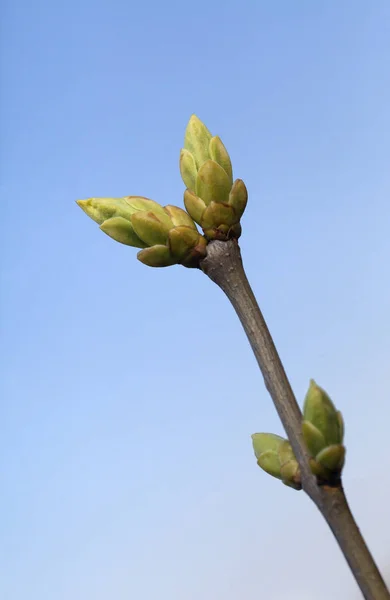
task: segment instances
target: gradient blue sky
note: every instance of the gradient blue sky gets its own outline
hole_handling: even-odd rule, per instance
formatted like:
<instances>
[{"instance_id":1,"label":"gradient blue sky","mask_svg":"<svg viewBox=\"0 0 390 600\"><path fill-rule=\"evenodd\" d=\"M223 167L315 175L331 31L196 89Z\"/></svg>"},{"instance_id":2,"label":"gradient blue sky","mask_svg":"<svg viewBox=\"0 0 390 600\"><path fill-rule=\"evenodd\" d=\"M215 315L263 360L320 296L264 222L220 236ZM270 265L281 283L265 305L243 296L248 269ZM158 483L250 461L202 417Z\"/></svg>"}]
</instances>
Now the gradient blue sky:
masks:
<instances>
[{"instance_id":1,"label":"gradient blue sky","mask_svg":"<svg viewBox=\"0 0 390 600\"><path fill-rule=\"evenodd\" d=\"M5 600L200 600L251 598L315 600L358 598L357 588L325 524L306 498L266 476L255 465L249 435L260 430L282 431L245 337L226 298L202 273L178 267L153 271L135 260L135 251L110 241L73 201L92 196L145 195L164 204L182 204L183 187L177 165L186 122L194 111L223 139L232 157L235 174L246 181L250 196L241 243L247 272L275 338L298 398L303 399L311 376L327 389L346 417L348 454L345 482L353 510L381 566L390 570L390 528L388 524L390 387L389 178L390 130L390 6L388 0L195 2L164 2L7 0L2 8L1 121L2 254L1 277L1 388L0 596ZM325 572L337 584L330 594L323 584Z\"/></svg>"}]
</instances>

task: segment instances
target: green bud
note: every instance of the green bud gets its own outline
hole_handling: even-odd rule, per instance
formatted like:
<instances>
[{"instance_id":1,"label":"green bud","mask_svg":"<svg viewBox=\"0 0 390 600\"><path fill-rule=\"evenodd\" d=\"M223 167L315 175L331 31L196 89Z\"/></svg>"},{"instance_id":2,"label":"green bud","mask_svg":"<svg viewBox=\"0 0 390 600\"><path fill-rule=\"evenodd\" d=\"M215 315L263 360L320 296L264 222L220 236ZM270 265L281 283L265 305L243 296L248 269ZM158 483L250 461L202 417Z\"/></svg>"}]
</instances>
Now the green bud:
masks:
<instances>
[{"instance_id":1,"label":"green bud","mask_svg":"<svg viewBox=\"0 0 390 600\"><path fill-rule=\"evenodd\" d=\"M166 216L164 208L158 203L154 201L144 197L134 196L127 196L122 199L130 206L132 213L139 211L143 211L152 212L156 214L161 214Z\"/></svg>"},{"instance_id":2,"label":"green bud","mask_svg":"<svg viewBox=\"0 0 390 600\"><path fill-rule=\"evenodd\" d=\"M281 478L284 484L297 490L301 489L301 481L299 464L298 463L293 452L291 445L288 440L284 440L284 442L280 444L278 452L280 463L280 470Z\"/></svg>"},{"instance_id":3,"label":"green bud","mask_svg":"<svg viewBox=\"0 0 390 600\"><path fill-rule=\"evenodd\" d=\"M77 203L90 218L100 225L105 221L113 217L122 217L130 221L132 213L134 212L124 198L90 198L86 200L78 200Z\"/></svg>"},{"instance_id":4,"label":"green bud","mask_svg":"<svg viewBox=\"0 0 390 600\"><path fill-rule=\"evenodd\" d=\"M208 160L203 163L198 172L196 182L196 194L208 205L213 201L215 202L228 203L229 199L229 195L232 185L229 177L223 168L217 163L211 160Z\"/></svg>"},{"instance_id":5,"label":"green bud","mask_svg":"<svg viewBox=\"0 0 390 600\"><path fill-rule=\"evenodd\" d=\"M342 443L342 431L340 425L340 420L335 407L330 398L323 389L316 385L315 380L311 380L308 392L305 399L303 414L304 420L308 421L318 429L322 434L327 445L339 444Z\"/></svg>"},{"instance_id":6,"label":"green bud","mask_svg":"<svg viewBox=\"0 0 390 600\"><path fill-rule=\"evenodd\" d=\"M280 467L280 473L282 482L289 487L298 490L302 489L301 479L299 466L296 460L288 462Z\"/></svg>"},{"instance_id":7,"label":"green bud","mask_svg":"<svg viewBox=\"0 0 390 600\"><path fill-rule=\"evenodd\" d=\"M199 261L206 257L207 240L199 233L193 220L189 214L181 208L171 205L165 207L147 198L136 196L129 196L122 198L91 198L87 200L81 200L77 202L84 212L100 225L101 230L113 239L126 245L145 249L138 253L138 259L148 266L161 267L180 264L190 268L199 267Z\"/></svg>"},{"instance_id":8,"label":"green bud","mask_svg":"<svg viewBox=\"0 0 390 600\"><path fill-rule=\"evenodd\" d=\"M323 435L313 424L308 421L304 420L302 424L302 432L305 443L309 451L311 456L315 457L318 453L326 447L326 443L325 439Z\"/></svg>"},{"instance_id":9,"label":"green bud","mask_svg":"<svg viewBox=\"0 0 390 600\"><path fill-rule=\"evenodd\" d=\"M271 433L256 433L251 436L252 438L252 443L255 455L257 459L266 451L272 451L278 453L280 446L285 442L285 438Z\"/></svg>"},{"instance_id":10,"label":"green bud","mask_svg":"<svg viewBox=\"0 0 390 600\"><path fill-rule=\"evenodd\" d=\"M237 219L234 209L227 204L213 202L208 206L207 206L202 215L201 221L201 225L204 231L206 238L210 240L216 239L225 240L235 237L237 240L241 233L241 227Z\"/></svg>"},{"instance_id":11,"label":"green bud","mask_svg":"<svg viewBox=\"0 0 390 600\"><path fill-rule=\"evenodd\" d=\"M303 438L311 456L310 463L311 470L321 484L326 483L332 485L339 480L345 459L345 448L342 444L344 432L344 426L341 414L335 407L331 400L324 390L315 384L314 380L311 380L309 389L304 403L302 430Z\"/></svg>"},{"instance_id":12,"label":"green bud","mask_svg":"<svg viewBox=\"0 0 390 600\"><path fill-rule=\"evenodd\" d=\"M186 130L185 144L180 156L180 169L183 180L187 188L184 198L186 209L191 216L202 228L208 240L226 240L239 237L241 233L240 219L245 209L248 195L245 185L241 179L233 183L233 175L230 157L219 136L212 136L208 129L194 114L190 120ZM230 208L224 208L219 211L214 207L206 213L204 209L213 203L220 204Z\"/></svg>"},{"instance_id":13,"label":"green bud","mask_svg":"<svg viewBox=\"0 0 390 600\"><path fill-rule=\"evenodd\" d=\"M229 177L231 187L233 183L232 166L230 157L224 145L221 140L218 136L213 136L209 143L209 150L210 158L221 166L225 171Z\"/></svg>"},{"instance_id":14,"label":"green bud","mask_svg":"<svg viewBox=\"0 0 390 600\"><path fill-rule=\"evenodd\" d=\"M122 217L114 217L106 220L100 225L100 229L109 236L120 243L130 246L140 248L144 248L147 246L135 233L131 223L126 219Z\"/></svg>"},{"instance_id":15,"label":"green bud","mask_svg":"<svg viewBox=\"0 0 390 600\"><path fill-rule=\"evenodd\" d=\"M196 181L197 173L197 168L195 160L193 155L187 149L182 149L180 155L180 171L182 179L187 188L191 190L195 190Z\"/></svg>"},{"instance_id":16,"label":"green bud","mask_svg":"<svg viewBox=\"0 0 390 600\"><path fill-rule=\"evenodd\" d=\"M188 189L184 193L184 203L187 211L196 223L201 224L202 216L206 206L202 199L201 199Z\"/></svg>"},{"instance_id":17,"label":"green bud","mask_svg":"<svg viewBox=\"0 0 390 600\"><path fill-rule=\"evenodd\" d=\"M247 189L244 183L241 179L237 179L234 183L229 195L229 199L228 203L234 208L236 214L237 220L241 219L246 207L248 198L248 194Z\"/></svg>"},{"instance_id":18,"label":"green bud","mask_svg":"<svg viewBox=\"0 0 390 600\"><path fill-rule=\"evenodd\" d=\"M212 136L210 132L201 120L197 116L193 114L190 119L185 132L185 138L184 149L188 150L193 156L197 167L199 168L201 164L205 162L209 157L209 143Z\"/></svg>"},{"instance_id":19,"label":"green bud","mask_svg":"<svg viewBox=\"0 0 390 600\"><path fill-rule=\"evenodd\" d=\"M169 245L172 254L177 260L179 262L200 243L200 240L204 240L204 258L206 255L205 249L207 241L195 230L185 226L179 226L172 229L169 233Z\"/></svg>"},{"instance_id":20,"label":"green bud","mask_svg":"<svg viewBox=\"0 0 390 600\"><path fill-rule=\"evenodd\" d=\"M345 461L345 453L346 451L344 445L331 445L326 448L319 453L316 457L316 462L325 468L332 472L341 472Z\"/></svg>"},{"instance_id":21,"label":"green bud","mask_svg":"<svg viewBox=\"0 0 390 600\"><path fill-rule=\"evenodd\" d=\"M293 451L290 442L286 439L282 438L283 442L279 444L278 451L281 465L284 466L283 465L293 461L297 462Z\"/></svg>"},{"instance_id":22,"label":"green bud","mask_svg":"<svg viewBox=\"0 0 390 600\"><path fill-rule=\"evenodd\" d=\"M171 266L178 263L172 256L169 249L166 245L155 245L155 246L141 250L137 255L138 260L144 264L151 267L164 267Z\"/></svg>"},{"instance_id":23,"label":"green bud","mask_svg":"<svg viewBox=\"0 0 390 600\"><path fill-rule=\"evenodd\" d=\"M129 196L121 198L90 198L86 200L80 200L76 202L88 216L100 225L105 221L113 217L122 217L131 222L131 215L138 211L151 211L157 213L166 215L162 206L155 202L146 198L135 196Z\"/></svg>"},{"instance_id":24,"label":"green bud","mask_svg":"<svg viewBox=\"0 0 390 600\"><path fill-rule=\"evenodd\" d=\"M269 450L262 453L259 457L257 462L260 467L266 472L270 475L276 478L281 479L280 467L280 463L279 458L277 452L271 451L273 450Z\"/></svg>"},{"instance_id":25,"label":"green bud","mask_svg":"<svg viewBox=\"0 0 390 600\"><path fill-rule=\"evenodd\" d=\"M205 210L202 217L202 226L204 229L213 228L211 227L217 228L221 225L231 226L238 221L233 208L227 204L219 203L215 202L211 202L209 206Z\"/></svg>"},{"instance_id":26,"label":"green bud","mask_svg":"<svg viewBox=\"0 0 390 600\"><path fill-rule=\"evenodd\" d=\"M193 220L187 212L180 208L172 205L165 206L165 210L172 222L173 226L183 226L188 227L192 229L198 233L196 226Z\"/></svg>"},{"instance_id":27,"label":"green bud","mask_svg":"<svg viewBox=\"0 0 390 600\"><path fill-rule=\"evenodd\" d=\"M168 238L168 234L173 225L170 218L168 222L164 222L164 219L160 221L160 213L158 216L151 212L142 212L133 213L132 218L132 225L134 230L138 237L144 241L149 246L162 245L166 244Z\"/></svg>"},{"instance_id":28,"label":"green bud","mask_svg":"<svg viewBox=\"0 0 390 600\"><path fill-rule=\"evenodd\" d=\"M199 268L199 262L206 257L207 253L206 249L207 245L207 241L203 236L199 234L196 242L197 243L191 246L189 232L192 234L192 240L195 241L193 234L193 230L188 230L188 228L180 227L171 230L169 236L169 243L171 248L171 252L180 258L179 263L188 268ZM179 244L178 240L178 236L180 236L181 240ZM175 254L172 249L172 248L175 248ZM186 253L182 252L187 248ZM186 228L187 232L183 232Z\"/></svg>"},{"instance_id":29,"label":"green bud","mask_svg":"<svg viewBox=\"0 0 390 600\"><path fill-rule=\"evenodd\" d=\"M252 441L254 450L258 465L265 471L272 476L282 480L284 484L297 490L301 489L301 482L299 466L297 462L289 442L285 439L274 434L264 433L257 433L252 435Z\"/></svg>"}]
</instances>

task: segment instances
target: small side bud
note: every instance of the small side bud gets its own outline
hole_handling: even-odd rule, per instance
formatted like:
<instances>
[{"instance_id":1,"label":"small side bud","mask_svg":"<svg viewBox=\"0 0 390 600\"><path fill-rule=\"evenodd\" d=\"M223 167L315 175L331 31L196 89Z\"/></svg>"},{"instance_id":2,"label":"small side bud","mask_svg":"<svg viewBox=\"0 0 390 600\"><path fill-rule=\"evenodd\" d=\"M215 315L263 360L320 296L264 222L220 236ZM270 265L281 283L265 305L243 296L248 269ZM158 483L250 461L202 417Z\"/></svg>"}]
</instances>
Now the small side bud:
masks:
<instances>
[{"instance_id":1,"label":"small side bud","mask_svg":"<svg viewBox=\"0 0 390 600\"><path fill-rule=\"evenodd\" d=\"M187 211L196 223L201 224L202 216L206 206L202 199L200 198L194 193L188 189L184 193L184 203Z\"/></svg>"},{"instance_id":2,"label":"small side bud","mask_svg":"<svg viewBox=\"0 0 390 600\"><path fill-rule=\"evenodd\" d=\"M238 221L236 221L236 216L233 208L227 204L214 202L211 202L209 206L208 205L203 214L202 221L202 226L206 229L213 227L217 228L223 224L229 226L231 226Z\"/></svg>"},{"instance_id":3,"label":"small side bud","mask_svg":"<svg viewBox=\"0 0 390 600\"><path fill-rule=\"evenodd\" d=\"M245 210L247 204L248 198L248 193L245 184L242 179L237 179L234 183L229 195L229 199L228 203L234 208L237 218L237 220L240 220Z\"/></svg>"},{"instance_id":4,"label":"small side bud","mask_svg":"<svg viewBox=\"0 0 390 600\"><path fill-rule=\"evenodd\" d=\"M344 465L346 449L343 445L344 425L341 413L335 407L328 394L312 380L311 381L305 400L303 413L302 432L305 443L311 457L310 462L311 469L320 484L337 485L340 479L341 472Z\"/></svg>"},{"instance_id":5,"label":"small side bud","mask_svg":"<svg viewBox=\"0 0 390 600\"><path fill-rule=\"evenodd\" d=\"M281 480L286 485L297 490L301 489L301 483L299 467L292 450L290 443L285 439L274 434L266 433L257 433L252 435L252 441L255 454L259 466L270 475Z\"/></svg>"},{"instance_id":6,"label":"small side bud","mask_svg":"<svg viewBox=\"0 0 390 600\"><path fill-rule=\"evenodd\" d=\"M322 466L332 472L341 472L344 465L345 459L345 455L346 451L344 445L333 445L329 446L320 452L316 457L316 461Z\"/></svg>"},{"instance_id":7,"label":"small side bud","mask_svg":"<svg viewBox=\"0 0 390 600\"><path fill-rule=\"evenodd\" d=\"M185 226L178 226L170 230L168 237L169 245L172 255L176 258L178 262L181 262L182 258L186 256L198 245L200 240L202 237L196 230ZM203 238L204 242L204 249L206 245L206 240ZM204 258L206 255L206 251L204 250Z\"/></svg>"},{"instance_id":8,"label":"small side bud","mask_svg":"<svg viewBox=\"0 0 390 600\"><path fill-rule=\"evenodd\" d=\"M130 222L122 217L113 217L103 222L100 226L101 230L114 240L126 245L138 248L145 248L146 244L137 236Z\"/></svg>"},{"instance_id":9,"label":"small side bud","mask_svg":"<svg viewBox=\"0 0 390 600\"><path fill-rule=\"evenodd\" d=\"M137 255L138 260L144 264L151 267L164 267L171 266L177 264L175 260L172 256L170 252L168 247L164 245L155 245L155 246L141 250Z\"/></svg>"},{"instance_id":10,"label":"small side bud","mask_svg":"<svg viewBox=\"0 0 390 600\"><path fill-rule=\"evenodd\" d=\"M277 452L271 450L267 450L262 453L259 457L257 461L258 466L264 470L268 474L276 478L281 479L280 464L279 458Z\"/></svg>"},{"instance_id":11,"label":"small side bud","mask_svg":"<svg viewBox=\"0 0 390 600\"><path fill-rule=\"evenodd\" d=\"M316 384L314 380L311 380L309 388L305 400L303 412L304 419L312 424L321 432L325 439L327 445L342 443L342 434L339 417L335 406L326 392Z\"/></svg>"}]
</instances>

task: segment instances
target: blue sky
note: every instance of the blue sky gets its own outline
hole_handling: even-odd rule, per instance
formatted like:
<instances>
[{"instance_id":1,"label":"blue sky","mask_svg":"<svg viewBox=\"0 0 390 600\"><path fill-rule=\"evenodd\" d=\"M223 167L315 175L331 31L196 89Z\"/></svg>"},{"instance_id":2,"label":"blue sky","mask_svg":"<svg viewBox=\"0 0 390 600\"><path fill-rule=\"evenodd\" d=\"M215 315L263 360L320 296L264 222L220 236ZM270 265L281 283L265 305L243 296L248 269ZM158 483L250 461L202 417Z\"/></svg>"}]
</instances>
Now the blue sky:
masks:
<instances>
[{"instance_id":1,"label":"blue sky","mask_svg":"<svg viewBox=\"0 0 390 600\"><path fill-rule=\"evenodd\" d=\"M73 201L92 196L144 195L165 204L182 204L183 187L177 165L187 120L194 111L223 140L232 157L235 176L245 179L250 195L241 241L246 270L273 334L298 398L302 401L311 377L326 388L346 418L348 456L344 482L354 511L380 566L390 575L390 533L387 500L390 490L388 446L390 334L389 234L390 72L389 2L385 1L266 1L177 3L73 0L63 3L6 1L3 8L1 52L1 194L3 198L1 288L1 391L0 596L6 600L130 600L210 600L264 597L277 600L328 600L330 591L319 585L325 568L338 584L331 597L338 600L360 596L328 529L308 500L261 473L252 455L250 434L259 430L283 433L241 327L225 297L202 273L178 267L150 270L137 261L133 250L110 241Z\"/></svg>"}]
</instances>

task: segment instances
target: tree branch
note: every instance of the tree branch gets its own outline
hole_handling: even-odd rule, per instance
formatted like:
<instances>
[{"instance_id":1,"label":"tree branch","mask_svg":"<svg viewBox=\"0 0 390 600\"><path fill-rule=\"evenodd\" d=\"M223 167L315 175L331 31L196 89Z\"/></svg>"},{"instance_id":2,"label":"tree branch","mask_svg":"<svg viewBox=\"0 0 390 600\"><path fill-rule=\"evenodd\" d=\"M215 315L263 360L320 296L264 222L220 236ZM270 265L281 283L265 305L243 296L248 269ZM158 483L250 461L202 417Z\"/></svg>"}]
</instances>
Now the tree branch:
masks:
<instances>
[{"instance_id":1,"label":"tree branch","mask_svg":"<svg viewBox=\"0 0 390 600\"><path fill-rule=\"evenodd\" d=\"M341 484L334 487L318 485L310 470L308 453L302 435L302 414L267 326L247 278L243 267L239 245L235 239L227 242L216 241L210 242L207 247L207 256L200 264L201 270L223 290L232 304L246 333L264 378L265 385L271 396L300 467L303 489L317 506L331 529L345 557L366 600L390 600L390 594L356 524L347 503Z\"/></svg>"}]
</instances>

